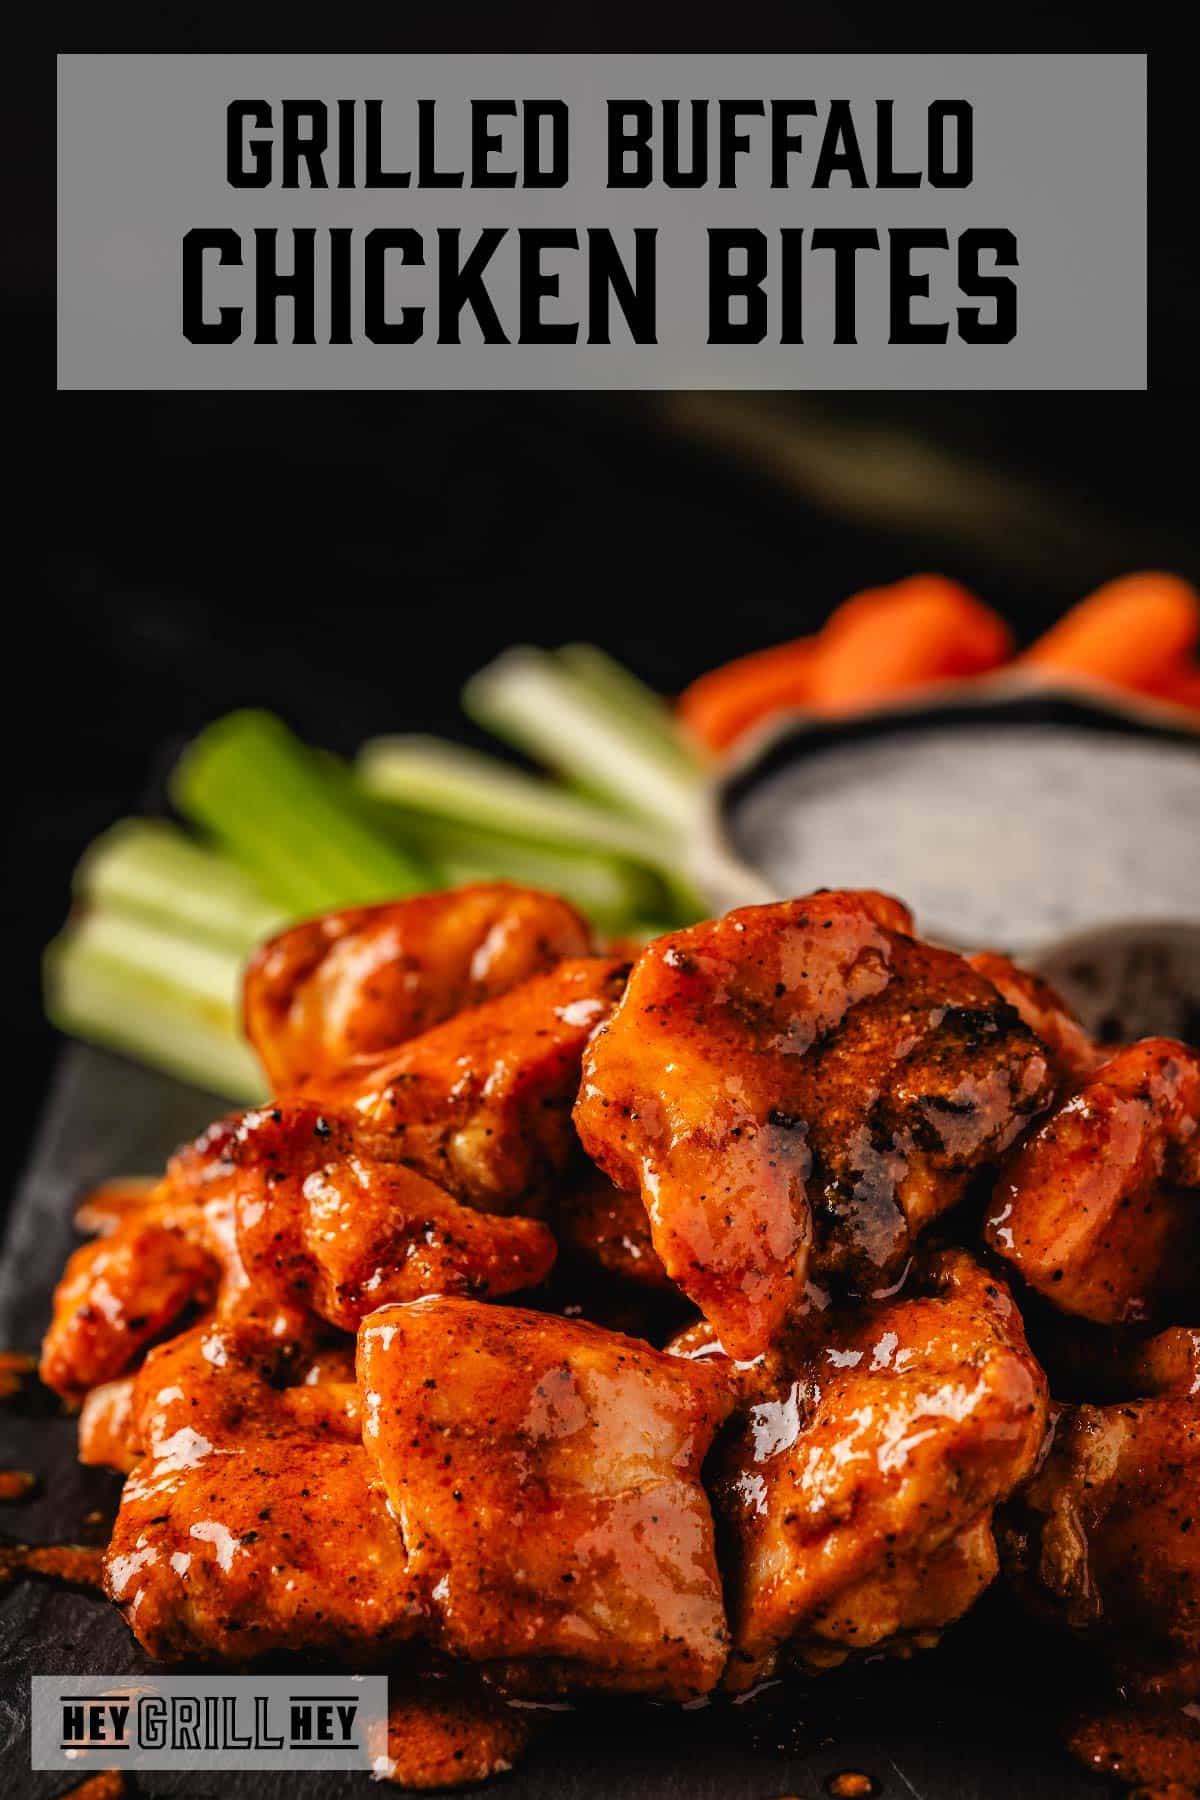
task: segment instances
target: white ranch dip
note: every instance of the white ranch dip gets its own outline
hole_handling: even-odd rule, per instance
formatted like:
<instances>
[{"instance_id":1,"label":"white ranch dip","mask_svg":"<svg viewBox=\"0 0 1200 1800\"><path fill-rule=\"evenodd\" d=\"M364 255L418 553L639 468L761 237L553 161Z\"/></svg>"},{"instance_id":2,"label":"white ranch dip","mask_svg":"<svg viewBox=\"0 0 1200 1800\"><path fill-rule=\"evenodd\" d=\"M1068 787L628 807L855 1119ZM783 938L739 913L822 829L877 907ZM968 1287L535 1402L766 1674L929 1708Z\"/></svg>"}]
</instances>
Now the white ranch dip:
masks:
<instances>
[{"instance_id":1,"label":"white ranch dip","mask_svg":"<svg viewBox=\"0 0 1200 1800\"><path fill-rule=\"evenodd\" d=\"M1076 929L1119 920L1200 919L1200 747L1053 725L979 725L911 730L812 754L768 776L740 799L731 826L736 849L782 894L801 894L817 887L878 887L912 905L923 934L966 946L1026 947Z\"/></svg>"}]
</instances>

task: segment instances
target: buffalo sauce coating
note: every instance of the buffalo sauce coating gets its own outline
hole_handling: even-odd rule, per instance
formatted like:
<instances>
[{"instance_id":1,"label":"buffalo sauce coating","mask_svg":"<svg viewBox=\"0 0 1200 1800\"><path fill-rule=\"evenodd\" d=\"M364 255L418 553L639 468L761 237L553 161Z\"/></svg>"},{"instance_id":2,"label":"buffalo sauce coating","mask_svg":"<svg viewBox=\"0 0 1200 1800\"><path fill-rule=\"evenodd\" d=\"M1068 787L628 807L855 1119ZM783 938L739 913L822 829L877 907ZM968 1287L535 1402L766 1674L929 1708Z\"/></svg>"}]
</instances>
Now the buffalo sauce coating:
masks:
<instances>
[{"instance_id":1,"label":"buffalo sauce coating","mask_svg":"<svg viewBox=\"0 0 1200 1800\"><path fill-rule=\"evenodd\" d=\"M0 1401L12 1399L18 1395L27 1379L37 1368L37 1358L24 1353L12 1352L0 1352Z\"/></svg>"},{"instance_id":2,"label":"buffalo sauce coating","mask_svg":"<svg viewBox=\"0 0 1200 1800\"><path fill-rule=\"evenodd\" d=\"M579 1086L581 1059L590 1036L608 1016L623 987L627 966L610 959L589 958L566 961L499 998L468 1010L384 1056L355 1065L305 1090L319 1104L352 1117L368 1151L381 1159L406 1162L467 1203L497 1212L529 1211L565 1167L576 1146L570 1111Z\"/></svg>"},{"instance_id":3,"label":"buffalo sauce coating","mask_svg":"<svg viewBox=\"0 0 1200 1800\"><path fill-rule=\"evenodd\" d=\"M0 1590L22 1574L88 1590L99 1590L102 1584L104 1551L94 1547L66 1544L36 1546L0 1543Z\"/></svg>"},{"instance_id":4,"label":"buffalo sauce coating","mask_svg":"<svg viewBox=\"0 0 1200 1800\"><path fill-rule=\"evenodd\" d=\"M1050 983L995 951L982 951L969 956L970 965L992 983L1051 1052L1057 1073L1065 1081L1074 1083L1086 1077L1104 1060L1105 1053L1088 1034Z\"/></svg>"},{"instance_id":5,"label":"buffalo sauce coating","mask_svg":"<svg viewBox=\"0 0 1200 1800\"><path fill-rule=\"evenodd\" d=\"M873 1778L864 1772L855 1770L844 1770L836 1773L829 1778L826 1784L827 1790L834 1800L872 1800L879 1791L878 1785Z\"/></svg>"},{"instance_id":6,"label":"buffalo sauce coating","mask_svg":"<svg viewBox=\"0 0 1200 1800\"><path fill-rule=\"evenodd\" d=\"M339 1092L223 1119L173 1158L164 1181L142 1203L103 1210L96 1217L109 1234L75 1252L60 1282L42 1356L43 1379L71 1401L123 1375L150 1343L216 1303L224 1314L255 1307L268 1297L308 1305L347 1330L373 1305L432 1290L495 1295L538 1284L554 1261L554 1239L545 1227L523 1218L475 1217L459 1201L505 1213L538 1203L549 1177L567 1163L575 1143L570 1117L584 1043L618 996L624 966L601 958L567 962L500 999L460 1016L384 1061L344 1075ZM437 1175L450 1180L454 1195L432 1184Z\"/></svg>"},{"instance_id":7,"label":"buffalo sauce coating","mask_svg":"<svg viewBox=\"0 0 1200 1800\"><path fill-rule=\"evenodd\" d=\"M78 1451L79 1461L86 1466L106 1466L128 1474L142 1452L134 1431L134 1409L135 1377L128 1375L101 1384L89 1391L82 1404L79 1421Z\"/></svg>"},{"instance_id":8,"label":"buffalo sauce coating","mask_svg":"<svg viewBox=\"0 0 1200 1800\"><path fill-rule=\"evenodd\" d=\"M734 1640L726 1685L743 1690L772 1673L782 1655L809 1668L829 1667L856 1651L921 1647L936 1641L938 1630L965 1611L998 1570L991 1511L1033 1468L1045 1435L1048 1398L1044 1379L1025 1342L1019 1314L1008 1293L960 1251L926 1258L896 1298L852 1308L812 1308L764 1359L735 1371L745 1398L709 1464L715 1507L725 1526L726 1578ZM694 1328L675 1343L676 1352L705 1360L722 1357L707 1328Z\"/></svg>"},{"instance_id":9,"label":"buffalo sauce coating","mask_svg":"<svg viewBox=\"0 0 1200 1800\"><path fill-rule=\"evenodd\" d=\"M71 1401L80 1400L90 1388L120 1376L141 1351L191 1306L206 1307L215 1300L221 1270L210 1250L175 1217L159 1215L149 1204L132 1212L114 1231L75 1250L55 1291L51 1324L44 1341L40 1366L41 1380Z\"/></svg>"},{"instance_id":10,"label":"buffalo sauce coating","mask_svg":"<svg viewBox=\"0 0 1200 1800\"><path fill-rule=\"evenodd\" d=\"M1062 1410L1046 1459L1011 1511L1004 1538L1005 1560L1018 1591L1036 1613L1093 1641L1109 1658L1126 1688L1154 1702L1200 1703L1200 1405L1194 1368L1189 1376L1177 1341L1147 1364L1170 1384L1149 1396L1105 1406L1079 1405Z\"/></svg>"},{"instance_id":11,"label":"buffalo sauce coating","mask_svg":"<svg viewBox=\"0 0 1200 1800\"><path fill-rule=\"evenodd\" d=\"M1066 1742L1072 1754L1090 1769L1146 1791L1146 1800L1187 1800L1200 1791L1200 1719L1194 1711L1140 1708L1125 1704L1081 1713L1069 1722Z\"/></svg>"},{"instance_id":12,"label":"buffalo sauce coating","mask_svg":"<svg viewBox=\"0 0 1200 1800\"><path fill-rule=\"evenodd\" d=\"M1176 1395L1200 1402L1200 1328L1170 1327L1149 1338L1143 1338L1126 1347L1123 1340L1118 1340L1119 1362L1125 1365L1124 1377L1126 1390L1142 1395Z\"/></svg>"},{"instance_id":13,"label":"buffalo sauce coating","mask_svg":"<svg viewBox=\"0 0 1200 1800\"><path fill-rule=\"evenodd\" d=\"M805 899L743 909L651 943L636 962L621 1004L587 1051L576 1122L586 1149L619 1187L641 1192L665 1269L710 1319L730 1354L750 1359L767 1347L797 1303L809 1271L838 1273L869 1291L898 1274L918 1231L960 1197L974 1168L1002 1153L1053 1092L1047 1051L990 982L959 957L911 938L911 919L899 903L871 893L820 893Z\"/></svg>"},{"instance_id":14,"label":"buffalo sauce coating","mask_svg":"<svg viewBox=\"0 0 1200 1800\"><path fill-rule=\"evenodd\" d=\"M151 1343L219 1304L227 1307L247 1286L235 1243L233 1166L227 1153L239 1127L237 1116L219 1120L170 1159L165 1177L154 1183L122 1181L89 1194L76 1213L76 1225L101 1234L72 1253L54 1293L51 1321L42 1345L40 1378L73 1404L127 1372Z\"/></svg>"},{"instance_id":15,"label":"buffalo sauce coating","mask_svg":"<svg viewBox=\"0 0 1200 1800\"><path fill-rule=\"evenodd\" d=\"M105 1564L106 1587L147 1652L166 1661L195 1656L242 1662L269 1651L304 1648L367 1664L419 1629L423 1604L410 1578L399 1532L374 1484L361 1442L356 1389L305 1380L313 1367L303 1324L278 1317L268 1321L210 1322L151 1352L136 1382L135 1428L146 1453L126 1482Z\"/></svg>"},{"instance_id":16,"label":"buffalo sauce coating","mask_svg":"<svg viewBox=\"0 0 1200 1800\"><path fill-rule=\"evenodd\" d=\"M608 1690L683 1700L712 1689L726 1659L727 1639L709 1504L699 1477L701 1461L734 1396L723 1371L687 1363L586 1323L461 1300L433 1298L373 1313L360 1329L358 1367L364 1402L364 1438L402 1531L415 1576L434 1598L440 1647L492 1667L516 1691Z\"/></svg>"},{"instance_id":17,"label":"buffalo sauce coating","mask_svg":"<svg viewBox=\"0 0 1200 1800\"><path fill-rule=\"evenodd\" d=\"M87 1236L104 1236L112 1232L132 1214L138 1212L154 1197L158 1184L158 1177L128 1176L113 1178L88 1191L77 1206L74 1219L76 1229Z\"/></svg>"},{"instance_id":18,"label":"buffalo sauce coating","mask_svg":"<svg viewBox=\"0 0 1200 1800\"><path fill-rule=\"evenodd\" d=\"M1149 1337L1131 1331L1116 1333L1104 1328L1061 1319L1043 1320L1039 1334L1039 1352L1048 1370L1056 1398L1063 1401L1101 1403L1172 1394L1200 1400L1200 1328L1169 1327Z\"/></svg>"},{"instance_id":19,"label":"buffalo sauce coating","mask_svg":"<svg viewBox=\"0 0 1200 1800\"><path fill-rule=\"evenodd\" d=\"M498 996L563 959L587 954L591 938L585 922L569 904L549 894L499 883L475 885L362 908L344 909L289 928L260 948L248 964L244 981L244 1023L276 1093L339 1071L350 1060L392 1048L465 1009Z\"/></svg>"},{"instance_id":20,"label":"buffalo sauce coating","mask_svg":"<svg viewBox=\"0 0 1200 1800\"><path fill-rule=\"evenodd\" d=\"M113 1769L98 1772L61 1795L59 1800L121 1800L130 1792L125 1774L119 1770Z\"/></svg>"},{"instance_id":21,"label":"buffalo sauce coating","mask_svg":"<svg viewBox=\"0 0 1200 1800\"><path fill-rule=\"evenodd\" d=\"M537 1727L529 1710L518 1711L479 1682L457 1674L436 1679L390 1676L386 1761L375 1763L375 1773L404 1788L435 1789L477 1784L509 1771L522 1755Z\"/></svg>"},{"instance_id":22,"label":"buffalo sauce coating","mask_svg":"<svg viewBox=\"0 0 1200 1800\"><path fill-rule=\"evenodd\" d=\"M280 1404L294 1420L356 1433L359 1422L358 1390L355 1384L354 1350L351 1344L324 1347L311 1357L303 1359L294 1373L295 1384L280 1391ZM79 1461L85 1465L106 1466L129 1474L145 1451L139 1439L135 1402L137 1395L137 1376L129 1375L91 1390L84 1401L79 1418Z\"/></svg>"},{"instance_id":23,"label":"buffalo sauce coating","mask_svg":"<svg viewBox=\"0 0 1200 1800\"><path fill-rule=\"evenodd\" d=\"M673 1286L653 1246L648 1217L639 1195L617 1189L602 1172L591 1167L568 1186L558 1202L554 1224L564 1245L608 1272L655 1292L674 1292Z\"/></svg>"},{"instance_id":24,"label":"buffalo sauce coating","mask_svg":"<svg viewBox=\"0 0 1200 1800\"><path fill-rule=\"evenodd\" d=\"M238 1253L256 1305L266 1296L281 1303L306 1306L333 1325L352 1333L365 1313L386 1302L412 1299L430 1291L491 1297L538 1285L553 1264L557 1246L547 1226L531 1218L493 1215L463 1205L428 1178L402 1164L378 1162L361 1151L343 1121L326 1119L313 1104L283 1100L275 1107L244 1115L229 1152L237 1171L235 1224Z\"/></svg>"},{"instance_id":25,"label":"buffalo sauce coating","mask_svg":"<svg viewBox=\"0 0 1200 1800\"><path fill-rule=\"evenodd\" d=\"M218 1297L241 1284L240 1269L230 1267L232 1209L226 1172L213 1145L225 1142L231 1126L224 1120L171 1160L166 1177L156 1183L117 1183L89 1194L76 1213L76 1226L101 1234L72 1253L53 1296L51 1321L43 1341L39 1370L41 1379L71 1403L78 1403L93 1391L117 1382L154 1340L212 1307Z\"/></svg>"},{"instance_id":26,"label":"buffalo sauce coating","mask_svg":"<svg viewBox=\"0 0 1200 1800\"><path fill-rule=\"evenodd\" d=\"M986 1231L989 1244L1036 1290L1065 1312L1106 1325L1148 1320L1199 1292L1195 1272L1200 1242L1200 1053L1170 1039L1147 1039L1117 1051L1046 1117L1010 1160L996 1189Z\"/></svg>"},{"instance_id":27,"label":"buffalo sauce coating","mask_svg":"<svg viewBox=\"0 0 1200 1800\"><path fill-rule=\"evenodd\" d=\"M375 1305L438 1290L490 1297L537 1285L553 1265L557 1246L547 1226L531 1219L486 1214L464 1206L424 1176L398 1163L378 1163L362 1151L344 1119L328 1119L310 1102L285 1100L226 1119L172 1159L166 1179L147 1197L110 1218L108 1234L74 1252L55 1294L52 1322L43 1347L42 1378L71 1401L116 1382L152 1340L217 1302L224 1317L274 1304L302 1306L347 1332ZM85 1404L85 1460L123 1464L102 1447L116 1392Z\"/></svg>"}]
</instances>

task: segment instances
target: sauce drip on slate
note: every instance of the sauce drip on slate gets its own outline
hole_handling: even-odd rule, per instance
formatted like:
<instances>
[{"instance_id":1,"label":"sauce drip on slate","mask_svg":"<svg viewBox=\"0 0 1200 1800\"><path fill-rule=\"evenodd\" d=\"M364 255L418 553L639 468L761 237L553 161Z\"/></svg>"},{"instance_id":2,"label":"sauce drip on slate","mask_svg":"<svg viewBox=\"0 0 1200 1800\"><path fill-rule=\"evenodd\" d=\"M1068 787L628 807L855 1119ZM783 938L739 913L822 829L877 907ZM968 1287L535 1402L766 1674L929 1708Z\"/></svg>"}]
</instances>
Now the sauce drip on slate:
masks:
<instances>
[{"instance_id":1,"label":"sauce drip on slate","mask_svg":"<svg viewBox=\"0 0 1200 1800\"><path fill-rule=\"evenodd\" d=\"M97 1592L102 1591L104 1550L100 1548L66 1544L33 1546L0 1542L0 1590L23 1574Z\"/></svg>"},{"instance_id":2,"label":"sauce drip on slate","mask_svg":"<svg viewBox=\"0 0 1200 1800\"><path fill-rule=\"evenodd\" d=\"M60 1800L121 1800L130 1792L125 1776L119 1769L100 1771L60 1796Z\"/></svg>"},{"instance_id":3,"label":"sauce drip on slate","mask_svg":"<svg viewBox=\"0 0 1200 1800\"><path fill-rule=\"evenodd\" d=\"M868 1800L879 1793L879 1787L872 1777L861 1771L847 1770L832 1775L826 1784L828 1792L836 1800Z\"/></svg>"},{"instance_id":4,"label":"sauce drip on slate","mask_svg":"<svg viewBox=\"0 0 1200 1800\"><path fill-rule=\"evenodd\" d=\"M1146 1800L1171 1800L1200 1791L1200 1709L1155 1710L1118 1705L1107 1711L1084 1711L1072 1720L1067 1731L1067 1745L1072 1754L1088 1768L1145 1791Z\"/></svg>"},{"instance_id":5,"label":"sauce drip on slate","mask_svg":"<svg viewBox=\"0 0 1200 1800\"><path fill-rule=\"evenodd\" d=\"M530 1713L515 1709L485 1688L450 1678L442 1680L413 1679L401 1686L393 1675L389 1684L388 1756L376 1763L375 1773L403 1787L427 1789L473 1784L510 1770L526 1748L536 1728Z\"/></svg>"},{"instance_id":6,"label":"sauce drip on slate","mask_svg":"<svg viewBox=\"0 0 1200 1800\"><path fill-rule=\"evenodd\" d=\"M7 1400L17 1396L26 1380L36 1368L36 1358L28 1354L13 1352L0 1352L0 1400Z\"/></svg>"},{"instance_id":7,"label":"sauce drip on slate","mask_svg":"<svg viewBox=\"0 0 1200 1800\"><path fill-rule=\"evenodd\" d=\"M27 1496L36 1484L36 1478L31 1472L23 1470L0 1470L0 1501L12 1501L19 1500Z\"/></svg>"}]
</instances>

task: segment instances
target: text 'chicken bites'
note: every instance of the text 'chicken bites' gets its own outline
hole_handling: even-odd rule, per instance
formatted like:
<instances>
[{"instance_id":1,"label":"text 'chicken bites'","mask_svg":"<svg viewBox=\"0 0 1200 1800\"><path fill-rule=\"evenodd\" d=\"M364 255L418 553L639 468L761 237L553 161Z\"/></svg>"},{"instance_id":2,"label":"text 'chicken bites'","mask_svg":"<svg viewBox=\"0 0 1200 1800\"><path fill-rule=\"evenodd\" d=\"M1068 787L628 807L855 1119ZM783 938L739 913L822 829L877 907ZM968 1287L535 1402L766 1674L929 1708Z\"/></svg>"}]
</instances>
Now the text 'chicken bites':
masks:
<instances>
[{"instance_id":1,"label":"text 'chicken bites'","mask_svg":"<svg viewBox=\"0 0 1200 1800\"><path fill-rule=\"evenodd\" d=\"M501 995L566 958L584 956L591 947L588 926L569 904L551 895L495 883L333 913L290 928L259 949L247 969L243 993L246 1031L277 1093L339 1071L351 1060L392 1048L468 1008Z\"/></svg>"},{"instance_id":2,"label":"text 'chicken bites'","mask_svg":"<svg viewBox=\"0 0 1200 1800\"><path fill-rule=\"evenodd\" d=\"M1026 1345L1019 1315L1008 1293L961 1251L930 1256L899 1297L848 1309L813 1310L763 1359L739 1370L744 1400L714 1453L711 1481L722 1537L734 1646L726 1684L745 1689L786 1662L815 1670L835 1665L856 1651L925 1647L967 1610L998 1570L992 1511L1032 1471L1045 1434L1048 1399L1044 1377ZM715 1355L710 1326L694 1327L676 1342L677 1353L709 1360Z\"/></svg>"},{"instance_id":3,"label":"text 'chicken bites'","mask_svg":"<svg viewBox=\"0 0 1200 1800\"><path fill-rule=\"evenodd\" d=\"M1127 1046L1099 1065L1040 1124L1010 1160L997 1187L986 1233L989 1244L1031 1287L1062 1311L1103 1324L1116 1325L1158 1319L1180 1306L1200 1309L1200 1054L1176 1040L1154 1038Z\"/></svg>"},{"instance_id":4,"label":"text 'chicken bites'","mask_svg":"<svg viewBox=\"0 0 1200 1800\"><path fill-rule=\"evenodd\" d=\"M722 1673L728 1646L710 1510L699 1472L714 1432L734 1401L723 1370L691 1364L584 1322L465 1301L434 1298L373 1313L360 1329L358 1367L364 1402L364 1441L377 1466L416 1575L435 1597L441 1647L496 1667L508 1686L535 1692L582 1689L635 1692L682 1700L711 1690Z\"/></svg>"},{"instance_id":5,"label":"text 'chicken bites'","mask_svg":"<svg viewBox=\"0 0 1200 1800\"><path fill-rule=\"evenodd\" d=\"M956 955L912 938L910 916L898 902L871 893L826 893L743 910L652 942L635 963L623 1000L587 1052L576 1123L586 1149L619 1186L642 1192L656 1249L668 1272L712 1322L730 1353L751 1358L766 1348L802 1297L807 1274L831 1272L868 1291L899 1274L918 1232L960 1198L973 1171L1001 1154L1053 1094L1049 1053L990 982Z\"/></svg>"},{"instance_id":6,"label":"text 'chicken bites'","mask_svg":"<svg viewBox=\"0 0 1200 1800\"><path fill-rule=\"evenodd\" d=\"M1159 1702L1186 1703L1200 1700L1200 1330L1173 1328L1127 1352L1123 1397L1115 1404L1070 1406L1061 1411L1046 1460L1014 1508L1003 1539L1005 1558L1021 1595L1036 1613L1089 1639L1107 1653L1123 1686Z\"/></svg>"},{"instance_id":7,"label":"text 'chicken bites'","mask_svg":"<svg viewBox=\"0 0 1200 1800\"><path fill-rule=\"evenodd\" d=\"M623 987L628 966L607 958L568 960L501 997L465 1011L379 1059L307 1087L304 1092L323 1106L351 1116L375 1155L408 1163L467 1203L496 1211L535 1211L566 1167L577 1142L570 1113L579 1087L581 1060L589 1038L609 1014Z\"/></svg>"}]
</instances>

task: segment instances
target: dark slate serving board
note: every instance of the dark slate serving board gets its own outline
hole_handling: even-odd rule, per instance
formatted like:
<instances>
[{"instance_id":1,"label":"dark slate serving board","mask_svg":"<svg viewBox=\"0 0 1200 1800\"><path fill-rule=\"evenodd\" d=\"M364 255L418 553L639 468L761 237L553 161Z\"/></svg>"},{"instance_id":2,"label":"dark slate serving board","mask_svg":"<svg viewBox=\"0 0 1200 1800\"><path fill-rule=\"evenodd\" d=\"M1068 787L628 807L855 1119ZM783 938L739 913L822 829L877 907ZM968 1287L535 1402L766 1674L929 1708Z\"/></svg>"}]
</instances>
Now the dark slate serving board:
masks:
<instances>
[{"instance_id":1,"label":"dark slate serving board","mask_svg":"<svg viewBox=\"0 0 1200 1800\"><path fill-rule=\"evenodd\" d=\"M691 1711L613 1706L557 1715L518 1769L494 1788L506 1800L773 1800L786 1795L818 1800L832 1775L851 1769L869 1775L887 1800L1095 1800L1105 1787L1075 1767L1058 1747L1060 1719L1069 1712L1083 1677L1066 1646L1032 1633L995 1593L936 1651L908 1663L880 1662L808 1684L777 1685L741 1706L722 1702ZM72 1047L62 1060L29 1167L15 1197L7 1250L0 1272L0 1349L35 1350L45 1323L51 1289L72 1244L71 1203L83 1189L110 1176L153 1170L171 1148L221 1110L219 1102L100 1051ZM132 1673L148 1668L116 1612L103 1600L38 1582L19 1581L0 1595L0 1792L14 1800L50 1800L77 1784L74 1774L34 1774L28 1767L29 1677L37 1673ZM103 1542L120 1487L117 1477L75 1462L75 1424L38 1388L0 1408L0 1467L32 1469L40 1484L28 1502L0 1507L0 1532L28 1542ZM197 1800L325 1800L374 1792L360 1775L152 1773L139 1778L143 1800L192 1795Z\"/></svg>"}]
</instances>

